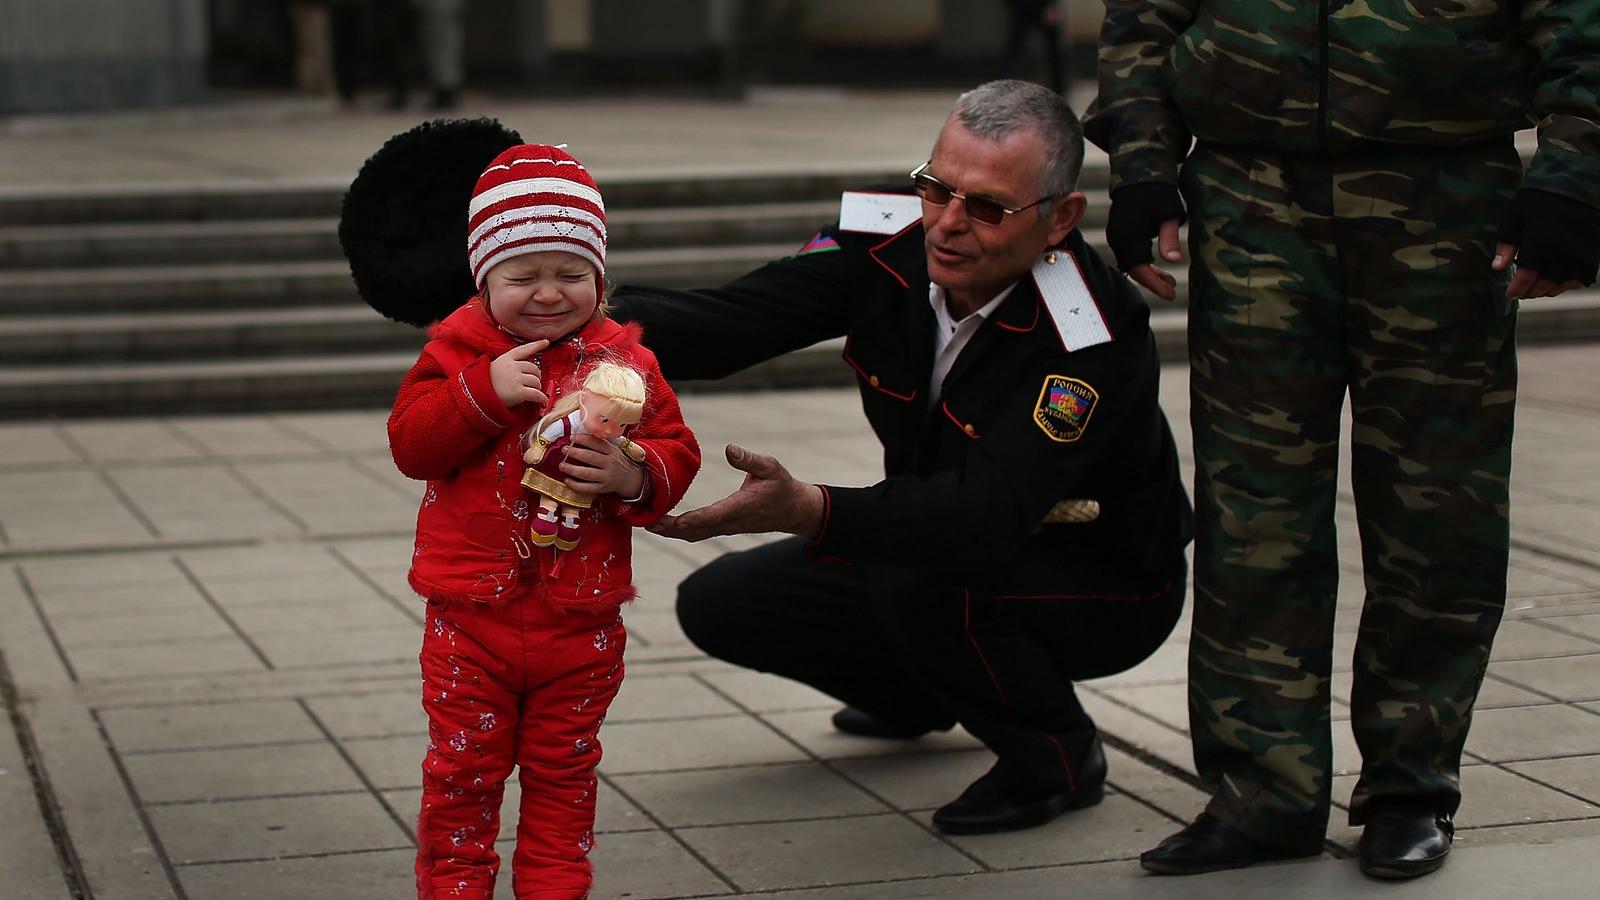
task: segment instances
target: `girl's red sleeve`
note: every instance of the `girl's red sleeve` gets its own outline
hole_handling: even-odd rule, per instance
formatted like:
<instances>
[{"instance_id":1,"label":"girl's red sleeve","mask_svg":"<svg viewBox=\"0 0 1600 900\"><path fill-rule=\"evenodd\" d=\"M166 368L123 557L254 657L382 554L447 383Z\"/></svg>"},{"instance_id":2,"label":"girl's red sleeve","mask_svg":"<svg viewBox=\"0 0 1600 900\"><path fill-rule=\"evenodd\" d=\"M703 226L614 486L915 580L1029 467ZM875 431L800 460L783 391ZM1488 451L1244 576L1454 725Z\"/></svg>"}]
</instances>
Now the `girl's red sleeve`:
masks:
<instances>
[{"instance_id":1,"label":"girl's red sleeve","mask_svg":"<svg viewBox=\"0 0 1600 900\"><path fill-rule=\"evenodd\" d=\"M642 350L633 361L646 379L648 416L630 431L628 437L645 451L650 481L646 497L638 503L618 503L617 515L632 526L648 526L663 517L682 499L701 464L701 454L697 440L683 419L677 398L660 372L654 356L647 350Z\"/></svg>"},{"instance_id":2,"label":"girl's red sleeve","mask_svg":"<svg viewBox=\"0 0 1600 900\"><path fill-rule=\"evenodd\" d=\"M397 468L411 479L434 480L448 477L488 442L512 425L513 415L495 393L489 373L490 359L481 355L453 373L440 358L433 343L429 344L403 380L387 425L391 452Z\"/></svg>"}]
</instances>

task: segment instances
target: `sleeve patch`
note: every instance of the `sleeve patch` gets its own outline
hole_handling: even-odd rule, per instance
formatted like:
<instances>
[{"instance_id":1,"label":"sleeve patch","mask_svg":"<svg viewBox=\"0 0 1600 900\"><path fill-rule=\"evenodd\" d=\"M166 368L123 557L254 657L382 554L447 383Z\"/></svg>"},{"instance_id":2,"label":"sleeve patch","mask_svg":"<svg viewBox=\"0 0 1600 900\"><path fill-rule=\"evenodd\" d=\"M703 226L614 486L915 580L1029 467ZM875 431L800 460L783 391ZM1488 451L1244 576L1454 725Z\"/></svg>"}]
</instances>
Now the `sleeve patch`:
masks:
<instances>
[{"instance_id":1,"label":"sleeve patch","mask_svg":"<svg viewBox=\"0 0 1600 900\"><path fill-rule=\"evenodd\" d=\"M841 249L839 244L831 237L821 232L819 232L814 236L794 255L801 256L822 252L835 251Z\"/></svg>"},{"instance_id":2,"label":"sleeve patch","mask_svg":"<svg viewBox=\"0 0 1600 900\"><path fill-rule=\"evenodd\" d=\"M1098 403L1098 392L1084 381L1062 375L1046 375L1033 412L1033 421L1052 440L1064 443L1074 442L1081 438Z\"/></svg>"}]
</instances>

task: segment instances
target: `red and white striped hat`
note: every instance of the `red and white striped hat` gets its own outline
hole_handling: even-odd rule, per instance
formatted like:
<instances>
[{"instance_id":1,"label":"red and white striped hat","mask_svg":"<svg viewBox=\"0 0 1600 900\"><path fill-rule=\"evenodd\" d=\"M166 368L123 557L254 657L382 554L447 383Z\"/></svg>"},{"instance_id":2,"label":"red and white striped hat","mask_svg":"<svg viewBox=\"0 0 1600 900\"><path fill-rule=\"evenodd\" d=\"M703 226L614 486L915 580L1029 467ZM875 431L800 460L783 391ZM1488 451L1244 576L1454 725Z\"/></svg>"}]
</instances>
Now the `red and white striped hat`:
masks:
<instances>
[{"instance_id":1,"label":"red and white striped hat","mask_svg":"<svg viewBox=\"0 0 1600 900\"><path fill-rule=\"evenodd\" d=\"M495 158L480 176L473 191L468 214L468 255L472 276L478 288L482 290L487 272L501 261L521 255L545 251L567 251L588 260L603 277L607 236L604 207L598 188L584 166L561 147L525 143L508 149Z\"/></svg>"}]
</instances>

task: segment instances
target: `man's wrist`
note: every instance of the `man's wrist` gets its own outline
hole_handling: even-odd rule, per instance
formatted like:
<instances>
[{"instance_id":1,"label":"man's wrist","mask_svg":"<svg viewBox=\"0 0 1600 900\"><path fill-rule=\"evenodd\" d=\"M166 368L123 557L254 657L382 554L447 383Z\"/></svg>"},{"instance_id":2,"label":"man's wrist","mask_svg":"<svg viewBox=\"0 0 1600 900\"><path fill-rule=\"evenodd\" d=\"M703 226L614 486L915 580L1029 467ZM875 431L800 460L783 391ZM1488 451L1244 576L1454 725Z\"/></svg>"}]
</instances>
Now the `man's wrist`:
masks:
<instances>
[{"instance_id":1,"label":"man's wrist","mask_svg":"<svg viewBox=\"0 0 1600 900\"><path fill-rule=\"evenodd\" d=\"M808 483L799 483L801 490L795 506L797 514L796 524L789 532L810 540L816 540L822 529L825 516L826 503L823 490L819 485Z\"/></svg>"}]
</instances>

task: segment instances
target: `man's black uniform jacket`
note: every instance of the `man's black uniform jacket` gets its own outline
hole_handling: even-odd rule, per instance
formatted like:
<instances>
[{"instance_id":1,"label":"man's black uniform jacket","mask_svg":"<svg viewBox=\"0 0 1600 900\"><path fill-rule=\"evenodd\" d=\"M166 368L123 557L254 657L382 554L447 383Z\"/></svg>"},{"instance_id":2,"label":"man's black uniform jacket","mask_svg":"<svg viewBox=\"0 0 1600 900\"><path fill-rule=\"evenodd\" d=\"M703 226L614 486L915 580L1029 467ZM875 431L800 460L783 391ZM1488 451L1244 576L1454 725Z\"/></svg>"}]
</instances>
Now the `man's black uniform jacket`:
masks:
<instances>
[{"instance_id":1,"label":"man's black uniform jacket","mask_svg":"<svg viewBox=\"0 0 1600 900\"><path fill-rule=\"evenodd\" d=\"M952 366L939 401L930 408L927 395L934 359L934 327L921 222L893 236L826 229L808 247L839 245L772 262L719 289L683 291L623 286L612 299L615 316L644 324L645 338L669 380L714 379L821 340L847 335L843 358L857 373L865 413L884 448L885 480L868 487L825 487L828 514L813 551L865 566L870 576L906 587L966 589L993 597L1129 596L1160 589L1175 575L1193 527L1189 502L1179 479L1176 447L1158 401L1158 359L1145 302L1073 231L1059 253L1062 265L1076 261L1114 339L1068 353L1031 278L1027 275L978 330ZM1092 498L1102 503L1100 518L1087 524L1039 524L1051 507L1063 498ZM1057 397L1076 414L1046 426L1052 386L1073 378L1074 398ZM797 477L804 478L805 460L787 460Z\"/></svg>"}]
</instances>

